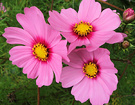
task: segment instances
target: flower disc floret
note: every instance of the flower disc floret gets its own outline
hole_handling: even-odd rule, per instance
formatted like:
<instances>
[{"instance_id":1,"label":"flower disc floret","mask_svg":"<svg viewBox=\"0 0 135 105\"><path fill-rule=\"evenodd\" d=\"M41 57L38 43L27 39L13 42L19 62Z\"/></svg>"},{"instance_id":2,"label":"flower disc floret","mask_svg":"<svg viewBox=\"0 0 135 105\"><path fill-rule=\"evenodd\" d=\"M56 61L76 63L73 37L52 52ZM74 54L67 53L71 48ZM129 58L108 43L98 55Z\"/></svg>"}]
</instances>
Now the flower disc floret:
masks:
<instances>
[{"instance_id":1,"label":"flower disc floret","mask_svg":"<svg viewBox=\"0 0 135 105\"><path fill-rule=\"evenodd\" d=\"M92 32L93 26L92 28L92 24L91 26L89 22L85 22L81 21L81 22L75 24L74 29L73 27L73 31L77 34L81 36L85 36L91 32Z\"/></svg>"},{"instance_id":2,"label":"flower disc floret","mask_svg":"<svg viewBox=\"0 0 135 105\"><path fill-rule=\"evenodd\" d=\"M35 58L38 58L39 60L46 61L48 57L48 53L47 49L44 44L38 43L39 44L35 44L33 48L32 47L33 53L35 56Z\"/></svg>"},{"instance_id":3,"label":"flower disc floret","mask_svg":"<svg viewBox=\"0 0 135 105\"><path fill-rule=\"evenodd\" d=\"M98 70L96 64L95 64L91 62L87 63L89 64L84 64L83 71L85 73L85 77L86 76L89 78L95 78L98 72Z\"/></svg>"}]
</instances>

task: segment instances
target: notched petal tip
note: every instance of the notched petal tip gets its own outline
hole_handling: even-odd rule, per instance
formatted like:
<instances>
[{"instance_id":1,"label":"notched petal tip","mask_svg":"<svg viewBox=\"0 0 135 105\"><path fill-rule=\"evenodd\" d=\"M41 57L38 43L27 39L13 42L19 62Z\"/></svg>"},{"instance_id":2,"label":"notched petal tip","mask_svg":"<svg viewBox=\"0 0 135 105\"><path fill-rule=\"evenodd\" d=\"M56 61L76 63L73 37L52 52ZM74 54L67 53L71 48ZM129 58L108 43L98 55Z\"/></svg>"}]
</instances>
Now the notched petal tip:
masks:
<instances>
[{"instance_id":1,"label":"notched petal tip","mask_svg":"<svg viewBox=\"0 0 135 105\"><path fill-rule=\"evenodd\" d=\"M123 33L121 33L115 32L113 36L106 42L110 44L111 44L123 42L124 38L128 36L127 35Z\"/></svg>"},{"instance_id":2,"label":"notched petal tip","mask_svg":"<svg viewBox=\"0 0 135 105\"><path fill-rule=\"evenodd\" d=\"M16 19L17 19L21 16L25 14L19 13L16 15Z\"/></svg>"}]
</instances>

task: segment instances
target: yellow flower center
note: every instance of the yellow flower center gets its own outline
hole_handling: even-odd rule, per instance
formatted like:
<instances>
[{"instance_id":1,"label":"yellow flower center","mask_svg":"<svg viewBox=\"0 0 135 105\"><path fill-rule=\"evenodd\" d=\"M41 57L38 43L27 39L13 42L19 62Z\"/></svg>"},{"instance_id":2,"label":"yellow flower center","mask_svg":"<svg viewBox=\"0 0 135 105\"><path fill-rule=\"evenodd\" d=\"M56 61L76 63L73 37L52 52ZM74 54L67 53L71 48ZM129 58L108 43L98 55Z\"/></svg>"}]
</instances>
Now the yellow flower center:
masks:
<instances>
[{"instance_id":1,"label":"yellow flower center","mask_svg":"<svg viewBox=\"0 0 135 105\"><path fill-rule=\"evenodd\" d=\"M47 49L44 44L38 43L39 44L35 44L33 48L32 47L33 53L35 56L35 58L38 58L39 60L46 61L48 57L48 53Z\"/></svg>"},{"instance_id":2,"label":"yellow flower center","mask_svg":"<svg viewBox=\"0 0 135 105\"><path fill-rule=\"evenodd\" d=\"M91 62L87 63L89 64L84 64L83 71L85 74L85 76L88 76L86 77L91 78L96 77L96 76L98 72L98 70L96 64L95 64Z\"/></svg>"},{"instance_id":3,"label":"yellow flower center","mask_svg":"<svg viewBox=\"0 0 135 105\"><path fill-rule=\"evenodd\" d=\"M89 22L85 22L81 21L81 22L75 24L74 29L73 27L73 31L77 34L81 36L85 36L91 32L92 32L93 26L92 28L92 24L91 26Z\"/></svg>"}]
</instances>

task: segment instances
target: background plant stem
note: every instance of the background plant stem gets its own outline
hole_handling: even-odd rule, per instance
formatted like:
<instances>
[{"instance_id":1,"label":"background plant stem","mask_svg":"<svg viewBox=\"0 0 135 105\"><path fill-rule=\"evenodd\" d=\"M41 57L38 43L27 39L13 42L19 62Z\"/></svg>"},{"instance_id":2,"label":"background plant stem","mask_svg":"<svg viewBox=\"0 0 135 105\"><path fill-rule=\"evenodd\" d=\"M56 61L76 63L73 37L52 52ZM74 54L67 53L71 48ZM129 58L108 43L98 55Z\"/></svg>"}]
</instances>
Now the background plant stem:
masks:
<instances>
[{"instance_id":1,"label":"background plant stem","mask_svg":"<svg viewBox=\"0 0 135 105\"><path fill-rule=\"evenodd\" d=\"M74 105L75 99L74 97L72 104L73 105Z\"/></svg>"},{"instance_id":2,"label":"background plant stem","mask_svg":"<svg viewBox=\"0 0 135 105\"><path fill-rule=\"evenodd\" d=\"M122 9L116 6L104 1L100 0L98 0L98 1L108 5L121 11L124 11L124 9Z\"/></svg>"},{"instance_id":3,"label":"background plant stem","mask_svg":"<svg viewBox=\"0 0 135 105\"><path fill-rule=\"evenodd\" d=\"M37 91L37 105L40 105L40 88L38 86Z\"/></svg>"},{"instance_id":4,"label":"background plant stem","mask_svg":"<svg viewBox=\"0 0 135 105\"><path fill-rule=\"evenodd\" d=\"M126 23L123 28L122 34L123 33L124 33L127 25Z\"/></svg>"},{"instance_id":5,"label":"background plant stem","mask_svg":"<svg viewBox=\"0 0 135 105\"><path fill-rule=\"evenodd\" d=\"M129 64L131 64L134 68L133 62L132 64L131 60L133 57L135 53L135 50L134 52L128 55L128 57L131 57L127 60L127 64L124 70L118 80L119 81L120 81L126 70Z\"/></svg>"},{"instance_id":6,"label":"background plant stem","mask_svg":"<svg viewBox=\"0 0 135 105\"><path fill-rule=\"evenodd\" d=\"M53 0L52 0L51 7L51 12L53 8Z\"/></svg>"},{"instance_id":7,"label":"background plant stem","mask_svg":"<svg viewBox=\"0 0 135 105\"><path fill-rule=\"evenodd\" d=\"M119 78L118 81L120 81L126 70L129 64L127 64L123 72Z\"/></svg>"}]
</instances>

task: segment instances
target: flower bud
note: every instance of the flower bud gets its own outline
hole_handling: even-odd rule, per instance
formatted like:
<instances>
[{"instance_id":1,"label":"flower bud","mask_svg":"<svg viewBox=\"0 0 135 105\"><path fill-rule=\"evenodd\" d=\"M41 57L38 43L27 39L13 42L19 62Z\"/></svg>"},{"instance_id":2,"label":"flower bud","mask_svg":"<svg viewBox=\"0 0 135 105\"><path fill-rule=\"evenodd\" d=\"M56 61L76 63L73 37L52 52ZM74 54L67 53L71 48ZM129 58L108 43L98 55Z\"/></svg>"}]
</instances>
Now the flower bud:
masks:
<instances>
[{"instance_id":1,"label":"flower bud","mask_svg":"<svg viewBox=\"0 0 135 105\"><path fill-rule=\"evenodd\" d=\"M135 20L135 14L133 9L131 8L126 9L123 13L123 21L127 23L129 23Z\"/></svg>"},{"instance_id":2,"label":"flower bud","mask_svg":"<svg viewBox=\"0 0 135 105\"><path fill-rule=\"evenodd\" d=\"M124 49L129 47L130 43L126 40L122 42L122 46Z\"/></svg>"}]
</instances>

